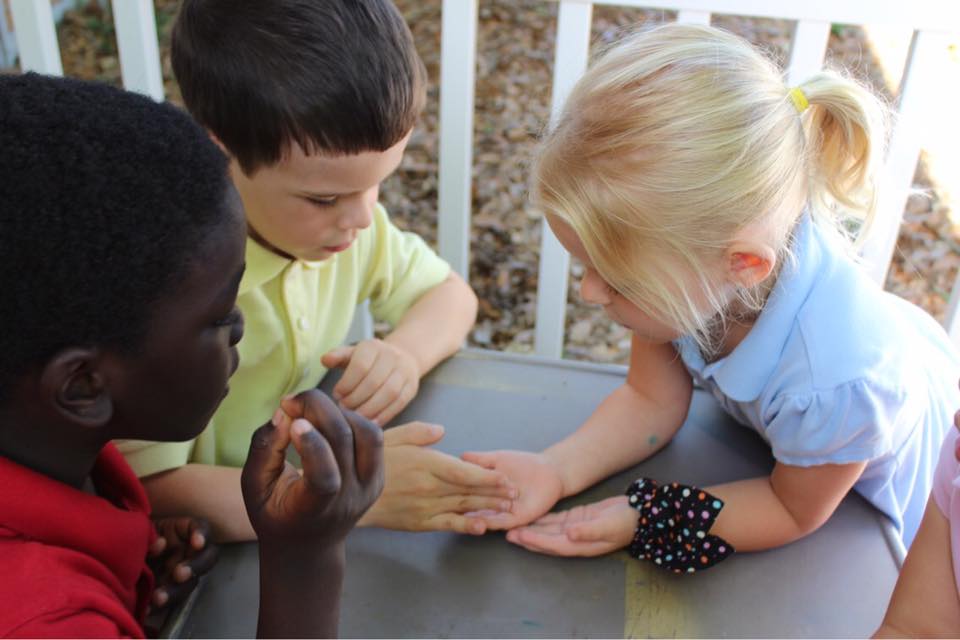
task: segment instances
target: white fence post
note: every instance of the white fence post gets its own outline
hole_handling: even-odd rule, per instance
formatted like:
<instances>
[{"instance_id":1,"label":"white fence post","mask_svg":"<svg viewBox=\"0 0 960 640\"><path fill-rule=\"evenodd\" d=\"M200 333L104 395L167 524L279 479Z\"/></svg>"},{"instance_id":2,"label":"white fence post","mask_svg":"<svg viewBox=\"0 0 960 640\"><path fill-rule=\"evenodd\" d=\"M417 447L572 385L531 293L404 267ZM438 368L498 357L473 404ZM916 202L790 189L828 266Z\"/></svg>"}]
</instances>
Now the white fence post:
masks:
<instances>
[{"instance_id":1,"label":"white fence post","mask_svg":"<svg viewBox=\"0 0 960 640\"><path fill-rule=\"evenodd\" d=\"M901 88L898 113L879 186L879 197L875 222L864 244L862 252L866 266L874 279L882 284L885 280L899 233L904 207L911 188L921 148L921 142L924 126L930 126L925 108L936 98L935 89L943 79L938 71L937 57L949 44L948 34L919 31L915 33Z\"/></svg>"},{"instance_id":2,"label":"white fence post","mask_svg":"<svg viewBox=\"0 0 960 640\"><path fill-rule=\"evenodd\" d=\"M824 56L828 45L831 26L829 22L810 21L805 20L797 22L792 41L787 77L787 81L792 87L799 84L822 69Z\"/></svg>"},{"instance_id":3,"label":"white fence post","mask_svg":"<svg viewBox=\"0 0 960 640\"><path fill-rule=\"evenodd\" d=\"M469 255L471 203L475 62L478 0L444 0L442 5L441 44L439 177L438 196L438 246L440 255L465 279L469 279Z\"/></svg>"},{"instance_id":4,"label":"white fence post","mask_svg":"<svg viewBox=\"0 0 960 640\"><path fill-rule=\"evenodd\" d=\"M703 11L699 11L682 9L678 11L677 18L677 23L688 24L695 24L709 26L711 23L711 13Z\"/></svg>"},{"instance_id":5,"label":"white fence post","mask_svg":"<svg viewBox=\"0 0 960 640\"><path fill-rule=\"evenodd\" d=\"M15 33L20 54L20 67L23 72L33 71L44 74L62 76L63 72L51 6L49 0L11 0L10 6L12 13Z\"/></svg>"},{"instance_id":6,"label":"white fence post","mask_svg":"<svg viewBox=\"0 0 960 640\"><path fill-rule=\"evenodd\" d=\"M535 333L535 354L547 357L561 357L563 348L569 268L569 256L557 240L544 219L542 223L541 253L539 262L537 303ZM551 123L555 124L560 115L567 96L574 85L586 69L589 53L592 6L589 2L560 1L558 20L551 103Z\"/></svg>"},{"instance_id":7,"label":"white fence post","mask_svg":"<svg viewBox=\"0 0 960 640\"><path fill-rule=\"evenodd\" d=\"M147 95L158 101L164 100L164 93L156 28L156 19L152 0L112 0L113 13L122 74L123 84L126 89Z\"/></svg>"}]
</instances>

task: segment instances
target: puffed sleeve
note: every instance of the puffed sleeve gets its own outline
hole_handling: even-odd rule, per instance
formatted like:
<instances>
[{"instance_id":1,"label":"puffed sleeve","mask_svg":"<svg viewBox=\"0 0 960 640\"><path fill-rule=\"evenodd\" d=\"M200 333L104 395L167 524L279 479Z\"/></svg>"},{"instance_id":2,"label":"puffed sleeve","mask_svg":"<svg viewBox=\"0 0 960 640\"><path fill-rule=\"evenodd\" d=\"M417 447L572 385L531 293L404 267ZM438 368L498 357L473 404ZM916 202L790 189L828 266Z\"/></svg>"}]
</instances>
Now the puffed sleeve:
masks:
<instances>
[{"instance_id":1,"label":"puffed sleeve","mask_svg":"<svg viewBox=\"0 0 960 640\"><path fill-rule=\"evenodd\" d=\"M905 438L916 422L910 415L911 405L904 389L890 389L861 378L827 390L813 390L807 393L785 394L771 402L766 418L766 435L776 459L785 464L804 467L826 464L843 464L873 460L891 451L895 442Z\"/></svg>"}]
</instances>

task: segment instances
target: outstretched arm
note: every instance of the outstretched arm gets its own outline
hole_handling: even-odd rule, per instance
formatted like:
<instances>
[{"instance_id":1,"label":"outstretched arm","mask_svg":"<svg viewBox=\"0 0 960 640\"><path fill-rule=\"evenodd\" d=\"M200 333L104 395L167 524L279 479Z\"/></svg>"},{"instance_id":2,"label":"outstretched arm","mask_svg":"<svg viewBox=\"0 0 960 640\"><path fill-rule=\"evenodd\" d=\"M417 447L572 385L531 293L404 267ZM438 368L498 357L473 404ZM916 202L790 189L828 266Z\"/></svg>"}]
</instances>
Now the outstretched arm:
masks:
<instances>
[{"instance_id":1,"label":"outstretched arm","mask_svg":"<svg viewBox=\"0 0 960 640\"><path fill-rule=\"evenodd\" d=\"M739 551L754 551L778 547L812 533L827 520L862 473L866 463L797 467L778 463L771 476L744 480L703 488L711 495L723 501L723 507L708 533L722 539ZM622 496L563 512L550 514L527 526L512 530L507 539L536 552L567 556L599 555L625 547L630 543L638 523L639 512Z\"/></svg>"},{"instance_id":2,"label":"outstretched arm","mask_svg":"<svg viewBox=\"0 0 960 640\"><path fill-rule=\"evenodd\" d=\"M465 453L464 459L504 473L519 488L519 497L509 514L486 515L485 519L491 528L512 528L531 522L548 511L560 498L575 494L603 479L650 456L667 444L682 424L688 411L692 393L692 380L671 344L650 344L633 337L631 359L626 382L607 397L577 431L539 454L514 451L475 452Z\"/></svg>"}]
</instances>

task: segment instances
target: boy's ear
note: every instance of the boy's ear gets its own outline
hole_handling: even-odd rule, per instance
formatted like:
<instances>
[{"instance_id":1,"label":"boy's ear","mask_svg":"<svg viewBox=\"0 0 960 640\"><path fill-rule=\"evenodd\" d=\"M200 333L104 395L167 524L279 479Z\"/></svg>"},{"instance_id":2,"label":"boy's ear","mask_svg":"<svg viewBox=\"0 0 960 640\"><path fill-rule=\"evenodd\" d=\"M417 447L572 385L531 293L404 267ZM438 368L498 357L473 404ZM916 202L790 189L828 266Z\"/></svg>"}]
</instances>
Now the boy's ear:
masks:
<instances>
[{"instance_id":1,"label":"boy's ear","mask_svg":"<svg viewBox=\"0 0 960 640\"><path fill-rule=\"evenodd\" d=\"M50 399L56 410L71 422L87 427L94 428L105 426L113 416L113 403L103 375L99 369L100 355L96 349L70 348L59 352L48 361L41 374L40 382L45 397Z\"/></svg>"},{"instance_id":2,"label":"boy's ear","mask_svg":"<svg viewBox=\"0 0 960 640\"><path fill-rule=\"evenodd\" d=\"M736 242L726 251L726 259L729 281L743 288L751 288L763 282L773 271L776 265L776 253L768 245L758 242Z\"/></svg>"}]
</instances>

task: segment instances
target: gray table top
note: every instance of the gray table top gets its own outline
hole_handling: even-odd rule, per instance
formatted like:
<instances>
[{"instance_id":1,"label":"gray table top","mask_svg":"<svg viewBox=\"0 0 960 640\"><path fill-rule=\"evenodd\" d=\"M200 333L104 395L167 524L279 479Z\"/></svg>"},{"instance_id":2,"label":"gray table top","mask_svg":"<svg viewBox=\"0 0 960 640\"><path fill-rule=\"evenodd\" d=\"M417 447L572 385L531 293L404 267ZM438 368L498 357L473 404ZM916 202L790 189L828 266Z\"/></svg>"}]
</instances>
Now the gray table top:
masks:
<instances>
[{"instance_id":1,"label":"gray table top","mask_svg":"<svg viewBox=\"0 0 960 640\"><path fill-rule=\"evenodd\" d=\"M560 559L531 553L506 542L500 533L478 538L444 533L412 533L365 529L350 534L340 631L344 637L812 637L868 636L880 622L898 573L903 551L889 522L857 495L849 495L826 525L809 537L774 551L738 554L707 572L690 576L673 576L619 553L592 559ZM623 368L553 362L468 351L443 364L423 382L419 396L398 420L422 419L445 424L448 432L437 448L456 454L469 449L519 448L537 451L575 429L624 378ZM733 423L708 395L696 391L688 419L673 441L656 456L560 504L564 507L619 494L638 475L704 485L767 474L774 464L768 448L753 431ZM258 589L256 544L251 543L226 547L179 630L187 637L253 637L256 629Z\"/></svg>"}]
</instances>

